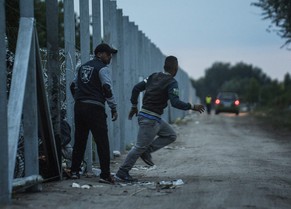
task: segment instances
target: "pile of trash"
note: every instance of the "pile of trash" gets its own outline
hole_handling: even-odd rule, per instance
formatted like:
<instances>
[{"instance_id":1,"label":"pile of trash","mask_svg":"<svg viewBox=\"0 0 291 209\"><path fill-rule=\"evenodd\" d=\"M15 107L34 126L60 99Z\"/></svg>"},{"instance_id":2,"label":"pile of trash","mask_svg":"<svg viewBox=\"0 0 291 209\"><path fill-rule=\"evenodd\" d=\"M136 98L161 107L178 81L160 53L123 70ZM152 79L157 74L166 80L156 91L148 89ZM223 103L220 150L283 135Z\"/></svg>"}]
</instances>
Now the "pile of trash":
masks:
<instances>
[{"instance_id":1,"label":"pile of trash","mask_svg":"<svg viewBox=\"0 0 291 209\"><path fill-rule=\"evenodd\" d=\"M129 186L134 186L132 185L143 187L150 189L155 189L158 191L166 189L174 189L184 184L183 180L181 179L176 179L178 180L166 181L152 182L148 181L140 182L132 182L128 183L124 182L117 182L116 186L117 185L124 187ZM74 188L88 189L92 188L103 187L103 185L96 185L86 184L82 185L78 183L74 182L72 184L73 189Z\"/></svg>"}]
</instances>

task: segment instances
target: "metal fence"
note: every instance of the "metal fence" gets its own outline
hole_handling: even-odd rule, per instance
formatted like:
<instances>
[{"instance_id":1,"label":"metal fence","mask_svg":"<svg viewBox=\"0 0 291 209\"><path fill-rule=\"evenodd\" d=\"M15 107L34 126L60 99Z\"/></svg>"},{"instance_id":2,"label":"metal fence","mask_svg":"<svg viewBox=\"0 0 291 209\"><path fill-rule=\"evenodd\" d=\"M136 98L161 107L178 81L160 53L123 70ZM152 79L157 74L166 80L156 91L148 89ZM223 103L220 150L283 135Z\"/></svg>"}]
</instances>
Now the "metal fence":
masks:
<instances>
[{"instance_id":1,"label":"metal fence","mask_svg":"<svg viewBox=\"0 0 291 209\"><path fill-rule=\"evenodd\" d=\"M64 19L65 49L61 51L61 60L59 68L62 73L60 78L62 91L61 95L62 107L66 109L68 121L74 130L73 117L73 108L74 102L69 90L69 86L75 75L75 70L76 62L84 63L89 60L91 55L90 48L95 48L98 43L105 42L118 49L118 53L113 57L111 65L113 84L114 91L118 105L117 109L119 114L118 120L114 122L108 120L109 135L111 151L118 150L122 152L125 151L127 145L135 142L138 128L136 118L131 121L127 120L127 115L131 107L130 98L132 88L136 83L150 75L151 73L163 70L164 60L166 56L162 52L146 35L134 22L129 21L129 17L123 15L122 10L117 8L116 1L106 0L92 0L91 5L92 12L90 13L89 0L80 0L80 30L81 44L80 61L76 55L75 43L74 0L64 0ZM0 89L0 114L1 120L0 129L2 133L1 140L1 166L9 167L11 159L11 155L14 159L11 161L15 164L15 155L16 151L11 149L7 152L3 151L8 145L7 123L8 124L6 105L6 93L3 89L4 83L2 78ZM179 69L176 79L179 83L180 95L181 100L192 103L198 102L195 89L192 87L190 79L188 75L183 69ZM9 201L11 197L12 183L10 182L13 178L11 170L15 165L12 165L8 173L2 173L0 178L2 186L0 196L0 203ZM169 105L162 117L169 122L173 122L178 118L182 118L190 112L183 111L173 108ZM1 77L7 73L5 63L5 43L1 33L0 46L1 54L0 61ZM92 139L90 139L87 149L86 159L88 163L88 170L92 168L93 159L98 160L91 155L97 151L92 146ZM0 31L5 31L4 4L5 1L1 0L0 11L1 16ZM44 69L44 75L46 68L46 53L42 52L42 62ZM31 0L22 0L22 8L26 3L31 5ZM93 46L90 47L90 34L93 38ZM17 63L21 57L15 56L15 62ZM8 117L14 118L13 110ZM18 39L23 41L26 37L18 37ZM47 0L54 3L57 0ZM18 110L18 119L21 113ZM108 114L110 116L109 108L107 108ZM20 127L20 120L18 123L17 127ZM48 33L53 33L53 31L48 30ZM14 88L21 88L21 86L17 86ZM31 50L27 49L27 54ZM34 137L36 141L39 137Z\"/></svg>"}]
</instances>

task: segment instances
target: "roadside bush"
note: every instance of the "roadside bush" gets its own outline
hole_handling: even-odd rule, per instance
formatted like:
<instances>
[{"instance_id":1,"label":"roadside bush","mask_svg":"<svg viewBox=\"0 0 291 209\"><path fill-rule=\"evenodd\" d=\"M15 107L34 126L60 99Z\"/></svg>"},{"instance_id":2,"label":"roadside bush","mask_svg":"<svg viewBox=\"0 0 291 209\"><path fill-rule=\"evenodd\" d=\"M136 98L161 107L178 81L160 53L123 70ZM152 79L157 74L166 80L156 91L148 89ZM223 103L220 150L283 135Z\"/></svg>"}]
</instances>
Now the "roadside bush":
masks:
<instances>
[{"instance_id":1,"label":"roadside bush","mask_svg":"<svg viewBox=\"0 0 291 209\"><path fill-rule=\"evenodd\" d=\"M291 115L291 108L280 108L276 107L270 108L271 107L265 108L267 107L261 108L256 108L253 113L253 115L264 123L269 125L274 129L280 131L291 131L291 119L290 121Z\"/></svg>"}]
</instances>

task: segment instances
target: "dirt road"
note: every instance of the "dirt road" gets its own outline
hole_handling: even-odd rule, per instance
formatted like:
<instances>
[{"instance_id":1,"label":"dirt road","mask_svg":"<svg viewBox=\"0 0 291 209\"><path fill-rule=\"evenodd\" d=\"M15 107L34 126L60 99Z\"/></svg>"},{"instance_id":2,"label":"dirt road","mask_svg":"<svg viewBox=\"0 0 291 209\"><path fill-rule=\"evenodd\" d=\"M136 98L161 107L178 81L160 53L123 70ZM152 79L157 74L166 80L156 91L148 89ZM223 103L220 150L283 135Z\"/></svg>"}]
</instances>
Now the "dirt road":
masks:
<instances>
[{"instance_id":1,"label":"dirt road","mask_svg":"<svg viewBox=\"0 0 291 209\"><path fill-rule=\"evenodd\" d=\"M156 164L155 168L147 168L142 161L138 161L136 166L131 174L139 178L140 182L132 185L120 184L116 186L100 184L97 177L91 178L83 178L75 183L82 185L89 185L91 189L72 188L72 180L64 180L43 185L43 192L31 194L25 193L15 195L11 206L4 207L8 209L28 208L72 208L133 209L176 209L181 208L185 209L208 208L283 208L291 208L291 136L287 134L273 134L261 128L252 117L245 114L237 116L230 114L210 115L204 114L202 115L193 115L179 124L174 126L178 133L177 142L153 154L153 159ZM112 166L112 172L116 171L124 155L114 160ZM173 186L172 183L179 183Z\"/></svg>"}]
</instances>

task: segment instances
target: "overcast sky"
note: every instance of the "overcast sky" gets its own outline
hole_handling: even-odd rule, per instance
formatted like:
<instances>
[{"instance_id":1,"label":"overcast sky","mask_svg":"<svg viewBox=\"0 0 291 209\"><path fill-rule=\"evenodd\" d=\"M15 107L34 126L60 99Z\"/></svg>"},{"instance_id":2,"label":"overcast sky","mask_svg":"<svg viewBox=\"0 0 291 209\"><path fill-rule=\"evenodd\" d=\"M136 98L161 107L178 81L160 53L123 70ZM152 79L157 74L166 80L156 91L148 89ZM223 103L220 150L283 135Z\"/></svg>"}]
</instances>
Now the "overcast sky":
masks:
<instances>
[{"instance_id":1,"label":"overcast sky","mask_svg":"<svg viewBox=\"0 0 291 209\"><path fill-rule=\"evenodd\" d=\"M211 67L214 62L227 62L233 65L239 62L243 62L260 68L268 75L272 78L282 81L286 73L291 71L291 51L280 48L285 41L273 32L269 33L266 30L270 24L270 20L262 20L261 9L250 5L257 0L116 0L118 8L123 9L123 16L129 16L129 19L135 23L165 55L174 55L178 57L180 66L192 78L197 79L204 76L205 69Z\"/></svg>"}]
</instances>

